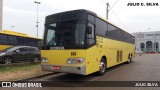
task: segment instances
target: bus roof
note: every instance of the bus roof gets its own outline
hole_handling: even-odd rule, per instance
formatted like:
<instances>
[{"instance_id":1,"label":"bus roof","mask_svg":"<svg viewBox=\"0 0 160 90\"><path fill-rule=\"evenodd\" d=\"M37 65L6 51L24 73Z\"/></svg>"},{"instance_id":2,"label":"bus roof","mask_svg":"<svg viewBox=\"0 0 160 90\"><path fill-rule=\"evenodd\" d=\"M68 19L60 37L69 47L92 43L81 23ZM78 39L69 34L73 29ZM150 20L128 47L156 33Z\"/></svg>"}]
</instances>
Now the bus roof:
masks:
<instances>
[{"instance_id":1,"label":"bus roof","mask_svg":"<svg viewBox=\"0 0 160 90\"><path fill-rule=\"evenodd\" d=\"M18 36L30 38L38 39L42 40L39 38L33 37L28 35L28 34L17 32L9 30L2 30L1 32L0 30L0 34L4 34L9 35Z\"/></svg>"},{"instance_id":2,"label":"bus roof","mask_svg":"<svg viewBox=\"0 0 160 90\"><path fill-rule=\"evenodd\" d=\"M77 10L73 10L67 11L56 13L46 16L47 17L51 17L56 14L69 13L77 12L88 13L94 15L95 15L97 14L93 12L88 10L83 9L79 9Z\"/></svg>"},{"instance_id":3,"label":"bus roof","mask_svg":"<svg viewBox=\"0 0 160 90\"><path fill-rule=\"evenodd\" d=\"M135 36L133 34L129 33L123 29L120 28L116 25L112 23L104 18L103 18L99 15L94 12L88 10L82 9L77 9L79 10L74 10L62 12L57 13L50 15L49 14L46 18L50 19L51 18L55 15L59 15L63 13L69 13L78 12L87 13L97 17L106 22L107 22L112 25L116 27L129 34L133 36ZM52 19L52 21L53 21L53 20Z\"/></svg>"}]
</instances>

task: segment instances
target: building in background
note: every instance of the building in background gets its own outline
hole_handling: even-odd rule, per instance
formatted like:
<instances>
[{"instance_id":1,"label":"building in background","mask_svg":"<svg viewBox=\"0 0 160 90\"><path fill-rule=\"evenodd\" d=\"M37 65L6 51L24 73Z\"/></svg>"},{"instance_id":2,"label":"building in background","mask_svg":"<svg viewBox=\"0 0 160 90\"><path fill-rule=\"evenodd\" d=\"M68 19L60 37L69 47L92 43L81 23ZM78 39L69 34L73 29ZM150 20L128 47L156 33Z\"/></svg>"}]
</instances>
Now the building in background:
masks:
<instances>
[{"instance_id":1,"label":"building in background","mask_svg":"<svg viewBox=\"0 0 160 90\"><path fill-rule=\"evenodd\" d=\"M156 31L152 32L144 32L132 33L135 35L135 39L136 51L142 51L148 53L152 53L159 52L160 54L160 31Z\"/></svg>"},{"instance_id":2,"label":"building in background","mask_svg":"<svg viewBox=\"0 0 160 90\"><path fill-rule=\"evenodd\" d=\"M2 14L3 8L3 0L0 0L0 30L2 30L2 18L3 12Z\"/></svg>"}]
</instances>

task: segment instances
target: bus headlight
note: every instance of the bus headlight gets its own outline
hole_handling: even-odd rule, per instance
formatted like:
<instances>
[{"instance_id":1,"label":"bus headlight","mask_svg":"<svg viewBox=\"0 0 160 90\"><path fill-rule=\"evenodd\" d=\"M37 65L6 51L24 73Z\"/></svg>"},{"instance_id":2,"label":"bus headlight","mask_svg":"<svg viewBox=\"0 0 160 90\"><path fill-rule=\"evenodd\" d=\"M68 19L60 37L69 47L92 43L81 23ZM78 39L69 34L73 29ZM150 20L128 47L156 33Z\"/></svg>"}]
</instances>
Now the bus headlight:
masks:
<instances>
[{"instance_id":1,"label":"bus headlight","mask_svg":"<svg viewBox=\"0 0 160 90\"><path fill-rule=\"evenodd\" d=\"M48 63L48 59L44 57L42 57L41 60L42 63Z\"/></svg>"},{"instance_id":2,"label":"bus headlight","mask_svg":"<svg viewBox=\"0 0 160 90\"><path fill-rule=\"evenodd\" d=\"M67 60L67 64L82 64L84 62L84 58L70 58Z\"/></svg>"}]
</instances>

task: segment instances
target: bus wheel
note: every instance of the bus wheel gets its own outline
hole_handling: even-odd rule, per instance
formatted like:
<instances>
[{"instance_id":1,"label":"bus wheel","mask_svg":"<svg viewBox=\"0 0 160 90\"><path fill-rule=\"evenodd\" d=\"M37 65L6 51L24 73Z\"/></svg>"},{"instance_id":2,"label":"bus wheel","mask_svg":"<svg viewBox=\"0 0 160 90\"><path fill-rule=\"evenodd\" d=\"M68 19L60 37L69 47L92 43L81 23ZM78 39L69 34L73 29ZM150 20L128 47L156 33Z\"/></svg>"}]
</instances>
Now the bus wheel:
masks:
<instances>
[{"instance_id":1,"label":"bus wheel","mask_svg":"<svg viewBox=\"0 0 160 90\"><path fill-rule=\"evenodd\" d=\"M132 62L132 58L130 54L128 57L127 65L128 64Z\"/></svg>"},{"instance_id":2,"label":"bus wheel","mask_svg":"<svg viewBox=\"0 0 160 90\"><path fill-rule=\"evenodd\" d=\"M100 70L98 71L98 75L101 76L105 74L106 70L106 64L105 59L102 58L100 64Z\"/></svg>"},{"instance_id":3,"label":"bus wheel","mask_svg":"<svg viewBox=\"0 0 160 90\"><path fill-rule=\"evenodd\" d=\"M12 59L9 57L8 57L4 60L4 64L11 64L12 63Z\"/></svg>"}]
</instances>

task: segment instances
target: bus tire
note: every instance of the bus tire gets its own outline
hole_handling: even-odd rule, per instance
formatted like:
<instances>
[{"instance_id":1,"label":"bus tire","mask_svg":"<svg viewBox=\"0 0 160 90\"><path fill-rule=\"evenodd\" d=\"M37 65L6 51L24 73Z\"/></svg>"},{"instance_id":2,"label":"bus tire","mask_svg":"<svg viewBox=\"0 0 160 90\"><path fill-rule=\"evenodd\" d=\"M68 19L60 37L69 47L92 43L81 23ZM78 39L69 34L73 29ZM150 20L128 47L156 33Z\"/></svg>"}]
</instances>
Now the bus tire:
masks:
<instances>
[{"instance_id":1,"label":"bus tire","mask_svg":"<svg viewBox=\"0 0 160 90\"><path fill-rule=\"evenodd\" d=\"M96 73L100 76L101 76L105 74L106 72L106 60L103 58L102 57L100 64L100 70Z\"/></svg>"},{"instance_id":2,"label":"bus tire","mask_svg":"<svg viewBox=\"0 0 160 90\"><path fill-rule=\"evenodd\" d=\"M127 64L130 64L132 61L132 57L129 53L128 58Z\"/></svg>"},{"instance_id":3,"label":"bus tire","mask_svg":"<svg viewBox=\"0 0 160 90\"><path fill-rule=\"evenodd\" d=\"M131 59L131 63L133 60L133 56L131 52L131 58L130 56Z\"/></svg>"},{"instance_id":4,"label":"bus tire","mask_svg":"<svg viewBox=\"0 0 160 90\"><path fill-rule=\"evenodd\" d=\"M10 57L6 57L4 61L4 64L11 64L12 63L12 59Z\"/></svg>"}]
</instances>

